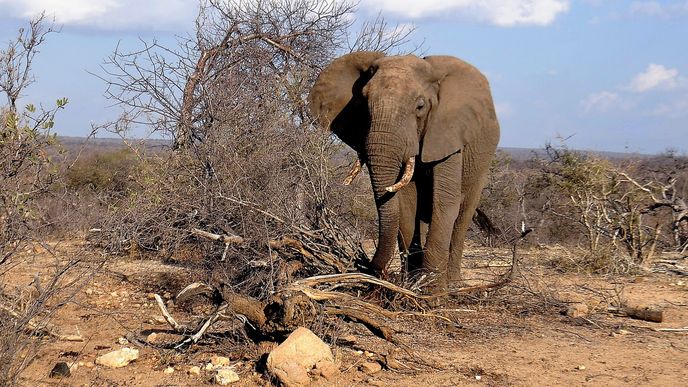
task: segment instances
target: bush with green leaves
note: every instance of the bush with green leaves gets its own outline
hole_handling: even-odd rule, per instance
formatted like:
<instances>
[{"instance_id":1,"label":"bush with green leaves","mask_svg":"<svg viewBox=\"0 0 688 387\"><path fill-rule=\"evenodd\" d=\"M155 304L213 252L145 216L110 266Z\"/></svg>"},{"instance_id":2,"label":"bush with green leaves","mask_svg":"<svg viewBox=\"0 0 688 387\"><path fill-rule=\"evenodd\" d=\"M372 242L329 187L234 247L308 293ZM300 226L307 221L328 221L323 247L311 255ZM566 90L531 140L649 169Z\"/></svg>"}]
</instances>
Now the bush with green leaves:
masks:
<instances>
[{"instance_id":1,"label":"bush with green leaves","mask_svg":"<svg viewBox=\"0 0 688 387\"><path fill-rule=\"evenodd\" d=\"M123 197L129 188L139 161L134 152L128 148L123 148L117 150L100 152L76 160L65 173L67 187L72 190L81 191L87 191L105 195L109 198L113 198Z\"/></svg>"},{"instance_id":2,"label":"bush with green leaves","mask_svg":"<svg viewBox=\"0 0 688 387\"><path fill-rule=\"evenodd\" d=\"M583 236L585 254L577 264L581 267L596 272L628 272L649 261L655 253L662 225L669 222L663 217L655 216L654 211L661 206L658 198L664 187L654 180L637 178L609 160L591 154L570 150L564 146L558 147L548 145L545 150L545 157L539 160L541 173L536 183L540 194L546 199L541 211L568 222L568 233ZM632 170L631 166L627 164L626 169Z\"/></svg>"}]
</instances>

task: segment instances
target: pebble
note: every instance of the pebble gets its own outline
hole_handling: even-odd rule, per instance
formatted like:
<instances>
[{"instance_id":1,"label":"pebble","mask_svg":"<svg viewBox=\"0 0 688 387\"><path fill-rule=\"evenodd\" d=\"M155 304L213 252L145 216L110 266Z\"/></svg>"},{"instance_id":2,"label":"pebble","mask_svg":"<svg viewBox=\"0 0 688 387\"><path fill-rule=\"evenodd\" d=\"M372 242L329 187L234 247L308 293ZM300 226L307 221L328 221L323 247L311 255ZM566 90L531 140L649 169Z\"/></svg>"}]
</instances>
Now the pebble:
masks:
<instances>
[{"instance_id":1,"label":"pebble","mask_svg":"<svg viewBox=\"0 0 688 387\"><path fill-rule=\"evenodd\" d=\"M315 370L319 375L328 380L331 381L337 377L341 373L338 366L334 363L326 360L318 361L315 366Z\"/></svg>"},{"instance_id":2,"label":"pebble","mask_svg":"<svg viewBox=\"0 0 688 387\"><path fill-rule=\"evenodd\" d=\"M228 367L220 367L216 372L214 379L215 384L222 385L227 385L231 384L240 380L238 375L232 368Z\"/></svg>"},{"instance_id":3,"label":"pebble","mask_svg":"<svg viewBox=\"0 0 688 387\"><path fill-rule=\"evenodd\" d=\"M167 324L167 322L164 317L160 315L157 315L153 317L153 322L157 324Z\"/></svg>"},{"instance_id":4,"label":"pebble","mask_svg":"<svg viewBox=\"0 0 688 387\"><path fill-rule=\"evenodd\" d=\"M575 304L569 305L569 306L566 311L566 315L574 318L586 316L589 312L589 309L586 303L577 303Z\"/></svg>"},{"instance_id":5,"label":"pebble","mask_svg":"<svg viewBox=\"0 0 688 387\"><path fill-rule=\"evenodd\" d=\"M189 368L188 373L188 374L196 376L199 376L201 372L201 370L199 366L193 366Z\"/></svg>"},{"instance_id":6,"label":"pebble","mask_svg":"<svg viewBox=\"0 0 688 387\"><path fill-rule=\"evenodd\" d=\"M68 377L71 375L70 368L65 362L57 362L53 368L50 372L49 377L52 378L61 378Z\"/></svg>"},{"instance_id":7,"label":"pebble","mask_svg":"<svg viewBox=\"0 0 688 387\"><path fill-rule=\"evenodd\" d=\"M110 352L97 358L95 363L97 364L112 368L119 368L123 367L127 365L132 361L138 359L139 353L138 349L133 349L126 347L119 350Z\"/></svg>"},{"instance_id":8,"label":"pebble","mask_svg":"<svg viewBox=\"0 0 688 387\"><path fill-rule=\"evenodd\" d=\"M93 368L94 366L94 362L90 361L84 362L81 361L77 364L80 366L82 366L88 368Z\"/></svg>"},{"instance_id":9,"label":"pebble","mask_svg":"<svg viewBox=\"0 0 688 387\"><path fill-rule=\"evenodd\" d=\"M382 370L382 366L377 362L367 362L360 365L359 369L367 374L371 375L381 371Z\"/></svg>"},{"instance_id":10,"label":"pebble","mask_svg":"<svg viewBox=\"0 0 688 387\"><path fill-rule=\"evenodd\" d=\"M159 339L159 335L157 333L153 332L147 336L146 341L151 344L155 344L158 340Z\"/></svg>"},{"instance_id":11,"label":"pebble","mask_svg":"<svg viewBox=\"0 0 688 387\"><path fill-rule=\"evenodd\" d=\"M172 367L170 366L166 368L165 369L163 372L165 374L170 374L174 373L175 369Z\"/></svg>"},{"instance_id":12,"label":"pebble","mask_svg":"<svg viewBox=\"0 0 688 387\"><path fill-rule=\"evenodd\" d=\"M217 367L228 366L230 363L230 359L226 357L222 356L213 356L210 361L213 366L217 368Z\"/></svg>"}]
</instances>

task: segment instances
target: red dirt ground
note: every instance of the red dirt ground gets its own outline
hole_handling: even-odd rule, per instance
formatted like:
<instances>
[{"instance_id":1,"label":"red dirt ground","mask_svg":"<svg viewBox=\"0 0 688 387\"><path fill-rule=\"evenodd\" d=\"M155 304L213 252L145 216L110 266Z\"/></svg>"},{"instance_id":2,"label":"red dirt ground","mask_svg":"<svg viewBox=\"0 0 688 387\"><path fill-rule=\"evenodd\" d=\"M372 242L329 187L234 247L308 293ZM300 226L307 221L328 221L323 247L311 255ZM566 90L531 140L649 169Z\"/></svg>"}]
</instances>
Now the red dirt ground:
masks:
<instances>
[{"instance_id":1,"label":"red dirt ground","mask_svg":"<svg viewBox=\"0 0 688 387\"><path fill-rule=\"evenodd\" d=\"M627 277L608 277L557 272L543 264L562 252L557 248L526 250L522 255L522 277L512 285L493 293L453 300L444 309L433 311L458 322L454 327L440 320L403 319L393 323L401 344L397 346L374 337L359 325L349 323L344 330L356 336L355 345L333 347L342 372L336 381L315 380L313 385L432 386L460 386L464 385L509 386L597 385L612 386L688 386L688 332L657 331L657 328L688 328L688 277L668 273L646 273ZM129 344L140 349L140 359L123 368L109 369L92 365L96 356L124 346L117 340L128 335L168 330L167 325L154 317L160 314L148 292L172 293L192 281L185 269L153 261L123 257L110 260L75 297L51 322L67 333L80 333L85 339L82 343L46 339L36 359L23 375L20 384L27 386L190 386L211 384L212 373L204 370L197 377L186 372L191 365L204 366L213 354L231 358L241 378L237 386L270 385L268 378L256 371L253 360L258 353L234 352L236 348L216 341L199 345L183 353ZM619 300L636 304L651 304L664 308L665 320L659 324L608 314L606 306ZM15 269L11 281L14 286L28 285L35 272L45 272L54 261L49 254L39 253ZM397 360L395 370L387 368L370 376L359 369L359 365L369 359L382 359L386 356ZM47 378L51 369L58 360L78 365L71 377L60 380ZM469 267L489 266L490 260L476 258L490 255L486 249L471 248L466 254ZM570 317L560 312L573 302L586 303L590 312L582 317ZM66 257L85 253L74 243L57 249ZM176 370L169 375L162 371L172 365Z\"/></svg>"}]
</instances>

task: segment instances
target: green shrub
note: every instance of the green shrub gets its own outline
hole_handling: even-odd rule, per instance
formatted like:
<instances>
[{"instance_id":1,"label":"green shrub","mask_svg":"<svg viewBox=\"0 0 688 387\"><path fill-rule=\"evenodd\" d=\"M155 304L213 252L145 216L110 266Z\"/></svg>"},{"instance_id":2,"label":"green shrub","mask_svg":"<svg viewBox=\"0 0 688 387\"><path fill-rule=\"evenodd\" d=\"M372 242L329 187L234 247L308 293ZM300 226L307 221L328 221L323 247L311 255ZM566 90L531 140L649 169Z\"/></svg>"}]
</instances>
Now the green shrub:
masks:
<instances>
[{"instance_id":1,"label":"green shrub","mask_svg":"<svg viewBox=\"0 0 688 387\"><path fill-rule=\"evenodd\" d=\"M98 193L120 197L125 195L130 186L132 179L132 175L137 167L138 161L134 152L129 149L120 149L113 151L108 151L77 160L72 167L67 170L66 175L68 188L75 191L88 190Z\"/></svg>"}]
</instances>

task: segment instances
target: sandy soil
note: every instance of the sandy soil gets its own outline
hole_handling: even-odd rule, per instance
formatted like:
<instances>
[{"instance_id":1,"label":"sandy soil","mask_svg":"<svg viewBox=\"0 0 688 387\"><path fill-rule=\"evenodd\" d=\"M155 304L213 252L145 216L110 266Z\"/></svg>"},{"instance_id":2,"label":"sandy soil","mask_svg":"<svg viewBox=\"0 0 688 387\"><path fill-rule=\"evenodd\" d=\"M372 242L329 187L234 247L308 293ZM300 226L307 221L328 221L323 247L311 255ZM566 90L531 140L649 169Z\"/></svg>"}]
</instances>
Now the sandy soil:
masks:
<instances>
[{"instance_id":1,"label":"sandy soil","mask_svg":"<svg viewBox=\"0 0 688 387\"><path fill-rule=\"evenodd\" d=\"M355 344L333 346L342 373L334 382L315 380L313 385L435 386L485 385L489 386L620 385L675 386L688 385L688 333L663 331L657 329L688 327L688 277L668 273L653 273L624 277L608 277L557 272L543 264L560 252L556 249L536 249L522 253L522 279L496 293L452 300L436 312L450 317L457 324L448 324L442 320L401 319L394 322L401 345L390 344L373 336L358 325L350 323L341 331L355 336ZM46 339L36 359L23 376L21 384L27 386L190 386L211 384L212 373L204 370L197 376L186 373L191 365L204 366L213 354L230 357L241 377L238 386L271 385L254 360L260 355L256 351L223 343L222 339L209 340L183 353L118 342L121 337L143 336L153 332L165 332L169 329L162 321L149 292L156 291L169 296L191 281L185 268L152 261L125 257L109 261L51 321L68 333L79 332L85 339L82 343ZM652 323L609 314L606 306L619 300L637 304L651 304L664 308L665 318L662 323ZM125 346L140 348L140 359L123 368L109 369L92 364L97 356ZM48 270L55 257L40 253L17 268L11 278L14 286L28 285L34 273ZM368 360L394 359L397 369L386 368L371 375L360 370L359 365ZM54 364L60 361L78 365L70 378L50 379L48 375ZM485 250L474 249L467 252L467 265L471 267L489 266L490 259L484 259ZM590 312L581 317L571 317L562 312L575 303L584 303ZM61 250L65 256L85 253L72 245ZM174 373L163 373L168 366L174 367Z\"/></svg>"}]
</instances>

